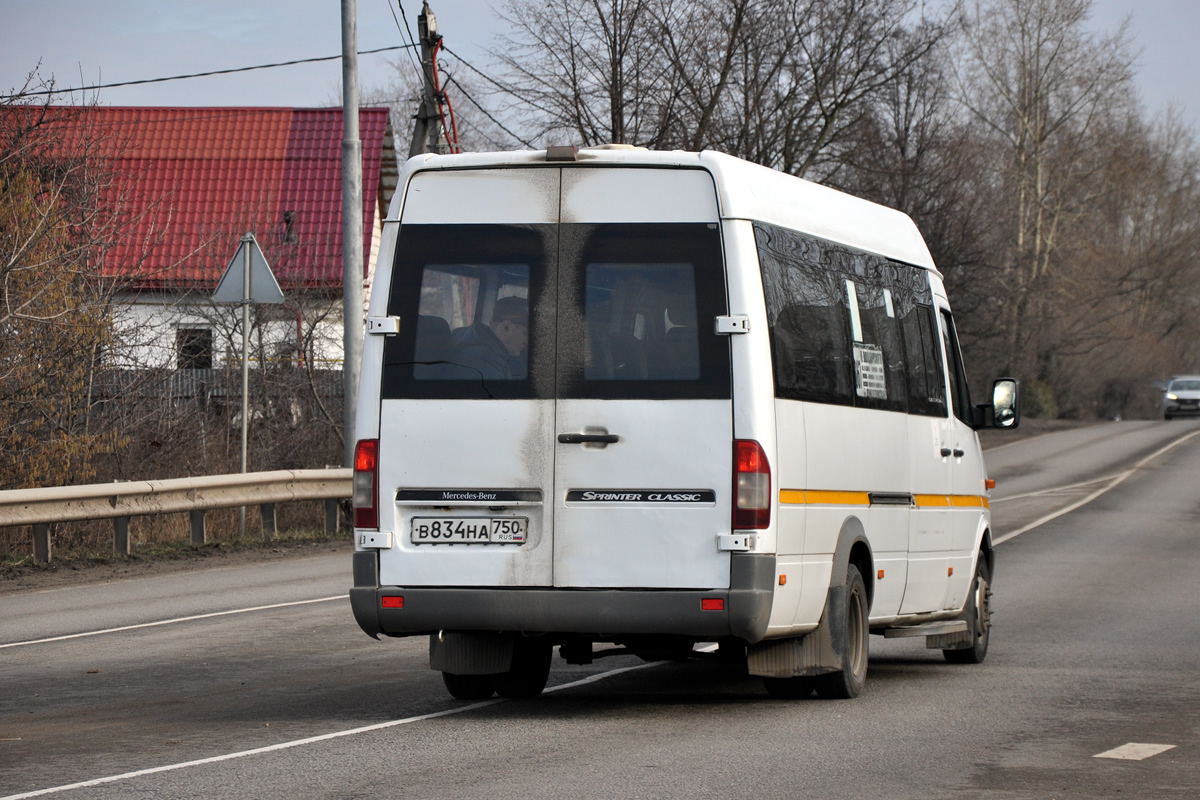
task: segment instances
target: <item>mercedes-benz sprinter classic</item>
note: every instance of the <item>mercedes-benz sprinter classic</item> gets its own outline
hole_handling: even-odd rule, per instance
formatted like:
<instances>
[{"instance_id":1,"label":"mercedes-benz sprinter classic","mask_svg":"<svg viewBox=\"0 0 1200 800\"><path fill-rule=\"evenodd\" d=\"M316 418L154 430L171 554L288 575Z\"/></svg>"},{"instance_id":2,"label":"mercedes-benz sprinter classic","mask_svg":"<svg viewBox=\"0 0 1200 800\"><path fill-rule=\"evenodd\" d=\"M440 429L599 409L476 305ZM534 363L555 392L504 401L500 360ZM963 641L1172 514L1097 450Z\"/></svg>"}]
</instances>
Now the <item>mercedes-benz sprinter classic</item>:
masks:
<instances>
[{"instance_id":1,"label":"mercedes-benz sprinter classic","mask_svg":"<svg viewBox=\"0 0 1200 800\"><path fill-rule=\"evenodd\" d=\"M687 657L699 643L716 643L721 656L742 660L774 696L854 697L864 687L869 634L922 637L953 662L979 662L988 650L993 557L987 481L976 428L1017 426L1017 382L997 380L990 403L972 405L943 282L914 223L900 212L719 153L658 152L609 147L416 157L405 164L388 214L369 309L357 410L353 614L368 635L429 636L431 663L456 698L537 696L545 686L554 647L571 664L625 651L650 659Z\"/></svg>"}]
</instances>

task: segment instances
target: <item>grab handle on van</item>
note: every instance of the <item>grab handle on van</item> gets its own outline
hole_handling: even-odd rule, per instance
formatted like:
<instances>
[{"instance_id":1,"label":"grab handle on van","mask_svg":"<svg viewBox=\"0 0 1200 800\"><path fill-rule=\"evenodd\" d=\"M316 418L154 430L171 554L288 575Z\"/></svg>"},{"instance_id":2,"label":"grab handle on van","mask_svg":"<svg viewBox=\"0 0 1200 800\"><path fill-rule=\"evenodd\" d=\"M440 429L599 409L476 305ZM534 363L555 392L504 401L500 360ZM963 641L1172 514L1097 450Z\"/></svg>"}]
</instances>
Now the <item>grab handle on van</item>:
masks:
<instances>
[{"instance_id":1,"label":"grab handle on van","mask_svg":"<svg viewBox=\"0 0 1200 800\"><path fill-rule=\"evenodd\" d=\"M597 443L611 444L619 441L620 437L614 434L570 433L562 433L558 435L558 442L566 444Z\"/></svg>"}]
</instances>

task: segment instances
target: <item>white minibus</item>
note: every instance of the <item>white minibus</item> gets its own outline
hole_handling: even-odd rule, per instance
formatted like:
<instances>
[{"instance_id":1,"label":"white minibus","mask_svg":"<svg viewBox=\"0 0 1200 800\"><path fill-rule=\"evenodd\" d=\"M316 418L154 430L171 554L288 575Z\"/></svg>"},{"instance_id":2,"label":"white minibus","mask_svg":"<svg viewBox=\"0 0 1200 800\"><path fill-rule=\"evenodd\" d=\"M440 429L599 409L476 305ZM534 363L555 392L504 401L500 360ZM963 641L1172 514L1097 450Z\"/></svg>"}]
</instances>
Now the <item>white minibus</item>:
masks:
<instances>
[{"instance_id":1,"label":"white minibus","mask_svg":"<svg viewBox=\"0 0 1200 800\"><path fill-rule=\"evenodd\" d=\"M429 636L431 664L457 698L534 697L544 689L554 651L575 665L616 653L681 660L716 642L718 656L744 663L776 697L853 697L862 690L868 665L868 634L921 637L953 662L980 662L988 650L993 556L986 476L976 429L1016 427L1019 419L1017 381L997 380L989 404L972 405L943 282L914 223L900 212L719 153L656 152L610 144L593 148L415 157L404 166L388 216L370 301L357 410L352 608L359 626L371 636Z\"/></svg>"}]
</instances>

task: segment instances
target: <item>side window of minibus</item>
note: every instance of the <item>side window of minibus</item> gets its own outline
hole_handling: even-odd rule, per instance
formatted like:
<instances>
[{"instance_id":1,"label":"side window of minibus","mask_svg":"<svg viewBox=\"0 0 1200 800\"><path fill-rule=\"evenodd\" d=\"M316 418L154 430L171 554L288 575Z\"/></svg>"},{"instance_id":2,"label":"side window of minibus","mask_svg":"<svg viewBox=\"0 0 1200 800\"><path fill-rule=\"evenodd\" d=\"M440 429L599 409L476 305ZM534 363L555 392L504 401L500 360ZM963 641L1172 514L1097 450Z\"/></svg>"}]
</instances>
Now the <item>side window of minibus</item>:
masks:
<instances>
[{"instance_id":1,"label":"side window of minibus","mask_svg":"<svg viewBox=\"0 0 1200 800\"><path fill-rule=\"evenodd\" d=\"M948 310L940 309L941 327L949 377L950 394L951 404L956 416L966 424L971 425L971 403L965 373L952 318Z\"/></svg>"},{"instance_id":2,"label":"side window of minibus","mask_svg":"<svg viewBox=\"0 0 1200 800\"><path fill-rule=\"evenodd\" d=\"M846 283L847 305L850 310L856 378L856 406L903 412L907 410L907 385L905 356L901 340L894 299L891 289L847 279Z\"/></svg>"},{"instance_id":3,"label":"side window of minibus","mask_svg":"<svg viewBox=\"0 0 1200 800\"><path fill-rule=\"evenodd\" d=\"M921 302L905 293L900 296L902 305L901 320L906 352L908 370L909 412L925 416L945 417L947 413L945 397L945 377L942 365L942 349L932 306Z\"/></svg>"},{"instance_id":4,"label":"side window of minibus","mask_svg":"<svg viewBox=\"0 0 1200 800\"><path fill-rule=\"evenodd\" d=\"M853 405L855 388L851 345L848 338L850 323L842 273L822 263L822 243L788 230L757 223L754 228L768 311L776 396L780 398L841 405Z\"/></svg>"}]
</instances>

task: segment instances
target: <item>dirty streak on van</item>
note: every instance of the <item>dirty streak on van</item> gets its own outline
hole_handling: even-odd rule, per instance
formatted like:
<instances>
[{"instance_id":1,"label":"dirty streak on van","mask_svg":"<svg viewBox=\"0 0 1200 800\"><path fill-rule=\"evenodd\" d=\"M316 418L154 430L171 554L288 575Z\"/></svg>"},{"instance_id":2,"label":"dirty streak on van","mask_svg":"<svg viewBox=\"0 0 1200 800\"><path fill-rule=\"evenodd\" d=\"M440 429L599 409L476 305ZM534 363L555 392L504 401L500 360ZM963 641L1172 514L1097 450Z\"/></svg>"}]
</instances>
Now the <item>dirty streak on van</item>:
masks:
<instances>
[{"instance_id":1,"label":"dirty streak on van","mask_svg":"<svg viewBox=\"0 0 1200 800\"><path fill-rule=\"evenodd\" d=\"M661 153L611 146L591 149L413 158L385 223L384 254L373 289L359 396L353 606L358 624L371 635L431 635L431 662L457 697L536 696L545 684L553 647L574 664L615 652L686 658L698 641L719 642L721 655L746 662L778 696L858 694L866 674L868 628L887 635L923 636L952 660L986 653L991 553L985 478L975 427L1017 423L1016 382L1003 383L1009 406L971 405L942 282L914 225L903 214L717 153Z\"/></svg>"}]
</instances>

